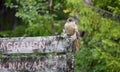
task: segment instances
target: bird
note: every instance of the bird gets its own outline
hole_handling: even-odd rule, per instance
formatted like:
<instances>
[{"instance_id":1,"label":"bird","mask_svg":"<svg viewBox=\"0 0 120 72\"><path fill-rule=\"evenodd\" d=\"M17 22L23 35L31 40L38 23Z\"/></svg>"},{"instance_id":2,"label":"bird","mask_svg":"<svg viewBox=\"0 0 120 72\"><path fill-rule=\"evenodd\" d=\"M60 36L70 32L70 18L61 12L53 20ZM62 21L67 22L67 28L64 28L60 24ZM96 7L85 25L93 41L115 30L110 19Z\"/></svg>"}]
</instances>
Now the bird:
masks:
<instances>
[{"instance_id":1,"label":"bird","mask_svg":"<svg viewBox=\"0 0 120 72\"><path fill-rule=\"evenodd\" d=\"M78 44L79 35L78 26L77 28L78 18L76 16L68 18L64 26L63 32L68 36L70 36L68 37L74 36L75 42L74 40L75 50L77 50L78 52L79 48L79 42Z\"/></svg>"}]
</instances>

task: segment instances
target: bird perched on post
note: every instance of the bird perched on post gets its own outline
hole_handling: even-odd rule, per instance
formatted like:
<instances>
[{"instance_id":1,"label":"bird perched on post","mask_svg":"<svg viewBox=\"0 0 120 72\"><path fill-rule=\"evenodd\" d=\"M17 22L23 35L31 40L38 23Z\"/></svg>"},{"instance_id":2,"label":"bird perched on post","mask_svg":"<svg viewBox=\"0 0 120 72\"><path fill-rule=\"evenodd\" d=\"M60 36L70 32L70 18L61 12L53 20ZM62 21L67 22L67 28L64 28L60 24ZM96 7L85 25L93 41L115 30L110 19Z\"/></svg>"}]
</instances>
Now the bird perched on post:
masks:
<instances>
[{"instance_id":1,"label":"bird perched on post","mask_svg":"<svg viewBox=\"0 0 120 72\"><path fill-rule=\"evenodd\" d=\"M79 34L77 25L78 21L78 18L76 17L70 17L72 18L68 18L64 26L64 28L63 32L68 36L74 36L75 42L74 41L75 49L78 50L79 50L78 45L79 45L78 42Z\"/></svg>"}]
</instances>

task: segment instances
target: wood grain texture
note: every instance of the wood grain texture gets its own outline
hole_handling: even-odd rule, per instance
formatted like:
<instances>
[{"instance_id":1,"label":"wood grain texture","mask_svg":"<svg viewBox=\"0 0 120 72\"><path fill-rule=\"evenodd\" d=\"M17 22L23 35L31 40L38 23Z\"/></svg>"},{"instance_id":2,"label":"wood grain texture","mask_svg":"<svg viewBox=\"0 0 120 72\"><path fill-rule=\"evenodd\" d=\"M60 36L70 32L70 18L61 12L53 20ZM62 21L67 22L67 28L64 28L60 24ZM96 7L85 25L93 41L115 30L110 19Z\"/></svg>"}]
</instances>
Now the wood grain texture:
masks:
<instances>
[{"instance_id":1,"label":"wood grain texture","mask_svg":"<svg viewBox=\"0 0 120 72\"><path fill-rule=\"evenodd\" d=\"M70 38L63 38L59 36L49 36L45 37L23 37L7 38L0 38L0 53L8 54L13 53L45 53L58 52L56 53L63 52L72 52L74 50L73 46L74 48L73 44L74 40L73 39L69 37Z\"/></svg>"},{"instance_id":2,"label":"wood grain texture","mask_svg":"<svg viewBox=\"0 0 120 72\"><path fill-rule=\"evenodd\" d=\"M23 37L5 38L0 38L0 53L3 54L11 54L28 53L58 53L59 55L41 56L18 56L20 57L13 56L0 57L0 72L74 72L74 57L73 52L75 51L74 42L75 38L74 37L70 37L52 36L47 36L45 37Z\"/></svg>"},{"instance_id":3,"label":"wood grain texture","mask_svg":"<svg viewBox=\"0 0 120 72\"><path fill-rule=\"evenodd\" d=\"M73 69L71 68L72 66L73 65L71 60L74 60L72 59L67 59L67 56L65 55L60 55L56 56L50 56L34 57L0 57L0 72L73 72ZM72 56L68 58L73 58L73 56Z\"/></svg>"}]
</instances>

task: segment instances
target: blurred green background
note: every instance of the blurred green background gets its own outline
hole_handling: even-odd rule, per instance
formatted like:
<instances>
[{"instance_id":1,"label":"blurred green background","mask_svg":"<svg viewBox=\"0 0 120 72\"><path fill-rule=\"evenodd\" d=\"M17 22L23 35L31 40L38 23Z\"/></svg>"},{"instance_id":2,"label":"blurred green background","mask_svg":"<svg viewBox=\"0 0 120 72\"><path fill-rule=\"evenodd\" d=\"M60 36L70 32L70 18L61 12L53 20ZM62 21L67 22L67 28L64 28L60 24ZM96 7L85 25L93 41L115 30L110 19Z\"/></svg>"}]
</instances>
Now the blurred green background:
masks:
<instances>
[{"instance_id":1,"label":"blurred green background","mask_svg":"<svg viewBox=\"0 0 120 72\"><path fill-rule=\"evenodd\" d=\"M79 18L79 22L78 27L81 33L81 37L79 41L79 46L80 50L75 53L75 72L120 72L120 0L0 0L0 37L18 37L25 36L23 37L32 36L45 36L60 35L62 31L64 25L67 18L76 15L78 15Z\"/></svg>"}]
</instances>

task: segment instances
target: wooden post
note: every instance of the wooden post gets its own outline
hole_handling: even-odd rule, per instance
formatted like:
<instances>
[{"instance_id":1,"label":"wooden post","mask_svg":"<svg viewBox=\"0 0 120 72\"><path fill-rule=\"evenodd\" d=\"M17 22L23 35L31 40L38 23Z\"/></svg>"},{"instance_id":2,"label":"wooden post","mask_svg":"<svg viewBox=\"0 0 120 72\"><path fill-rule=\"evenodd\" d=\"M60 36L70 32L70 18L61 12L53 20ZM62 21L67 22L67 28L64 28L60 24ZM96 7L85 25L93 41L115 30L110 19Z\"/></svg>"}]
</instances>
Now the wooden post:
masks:
<instances>
[{"instance_id":1,"label":"wooden post","mask_svg":"<svg viewBox=\"0 0 120 72\"><path fill-rule=\"evenodd\" d=\"M55 54L43 56L18 56L20 57L12 56L0 57L0 72L32 72L74 72L74 57L73 53L74 49L74 39L70 38L64 38L60 36L49 36L45 37L24 37L6 38L0 38L0 53L3 54L11 54L28 53L38 53L42 54L43 53L47 54L52 53L56 53L60 55L53 55Z\"/></svg>"}]
</instances>

